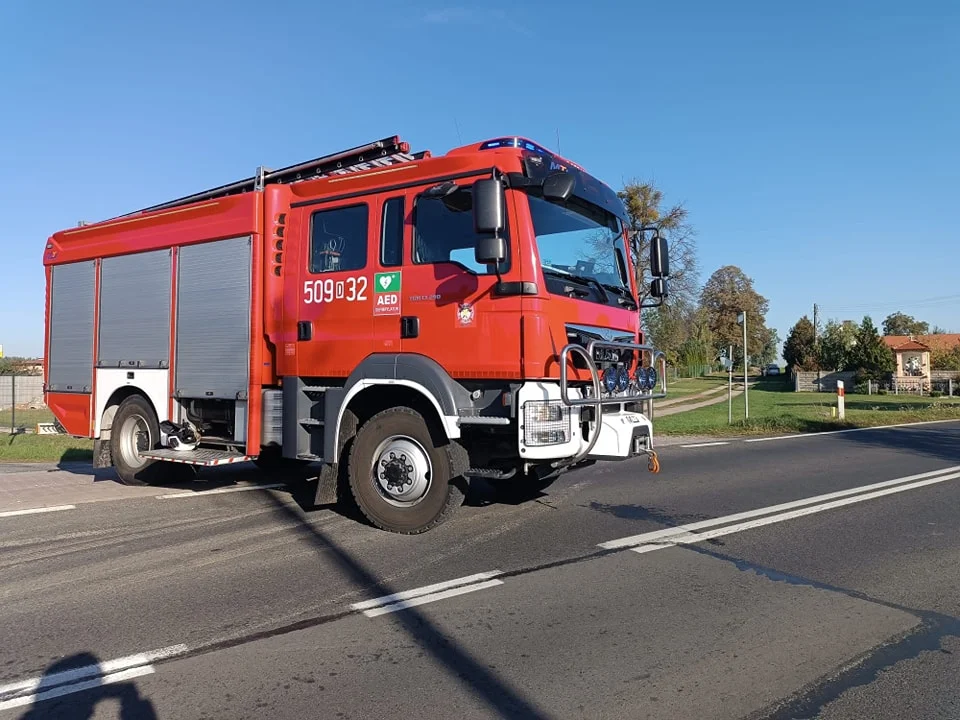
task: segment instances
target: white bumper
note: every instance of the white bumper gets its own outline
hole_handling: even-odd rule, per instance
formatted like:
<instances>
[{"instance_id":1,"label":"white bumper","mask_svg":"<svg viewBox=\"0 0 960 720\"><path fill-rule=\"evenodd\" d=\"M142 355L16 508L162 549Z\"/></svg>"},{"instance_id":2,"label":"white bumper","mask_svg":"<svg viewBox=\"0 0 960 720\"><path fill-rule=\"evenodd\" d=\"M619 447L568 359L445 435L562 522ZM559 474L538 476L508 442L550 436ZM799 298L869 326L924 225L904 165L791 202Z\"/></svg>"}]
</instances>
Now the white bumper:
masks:
<instances>
[{"instance_id":1,"label":"white bumper","mask_svg":"<svg viewBox=\"0 0 960 720\"><path fill-rule=\"evenodd\" d=\"M577 456L588 447L590 438L596 430L596 422L589 423L589 434L586 438L581 432L581 408L563 406L563 412L567 420L542 426L551 428L566 427L565 441L548 444L539 444L534 437L538 427L528 422L527 404L547 401L553 404L561 402L559 383L539 382L526 382L520 389L517 396L518 436L519 451L522 459L531 461L564 459ZM617 460L636 456L642 449L651 447L653 435L652 423L644 414L626 411L616 405L606 405L602 414L599 435L587 458L594 459ZM569 388L570 398L582 397L577 389Z\"/></svg>"}]
</instances>

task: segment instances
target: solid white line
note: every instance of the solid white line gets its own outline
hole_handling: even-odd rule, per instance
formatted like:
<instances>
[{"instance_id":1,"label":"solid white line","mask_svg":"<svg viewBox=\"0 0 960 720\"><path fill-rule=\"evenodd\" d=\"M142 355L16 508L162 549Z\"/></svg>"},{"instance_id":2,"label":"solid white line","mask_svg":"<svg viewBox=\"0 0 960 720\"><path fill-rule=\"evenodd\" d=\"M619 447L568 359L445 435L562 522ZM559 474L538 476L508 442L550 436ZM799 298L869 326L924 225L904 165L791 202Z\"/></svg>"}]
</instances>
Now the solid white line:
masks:
<instances>
[{"instance_id":1,"label":"solid white line","mask_svg":"<svg viewBox=\"0 0 960 720\"><path fill-rule=\"evenodd\" d=\"M714 529L703 533L685 533L680 536L670 537L661 543L644 545L632 548L634 552L645 553L681 544L691 544L726 535L785 521L876 498L919 488L930 485L960 478L960 473L954 473L949 475L936 477L921 481L898 486L866 494L813 506L737 524Z\"/></svg>"},{"instance_id":2,"label":"solid white line","mask_svg":"<svg viewBox=\"0 0 960 720\"><path fill-rule=\"evenodd\" d=\"M189 491L177 493L170 493L156 496L157 499L191 498L217 494L229 493L245 491L271 489L284 487L285 483L277 483L273 484L262 484L245 486L229 487L206 490Z\"/></svg>"},{"instance_id":3,"label":"solid white line","mask_svg":"<svg viewBox=\"0 0 960 720\"><path fill-rule=\"evenodd\" d=\"M454 587L466 585L491 578L500 575L502 571L494 570L434 584L373 599L352 604L350 609L361 610L383 606L397 601L410 599Z\"/></svg>"},{"instance_id":4,"label":"solid white line","mask_svg":"<svg viewBox=\"0 0 960 720\"><path fill-rule=\"evenodd\" d=\"M682 445L679 447L686 448L701 448L728 445L730 442L725 441L723 442L713 442L692 444Z\"/></svg>"},{"instance_id":5,"label":"solid white line","mask_svg":"<svg viewBox=\"0 0 960 720\"><path fill-rule=\"evenodd\" d=\"M810 438L831 435L889 429L949 423L955 423L960 422L956 419L948 420L927 421L878 426L859 428L855 428L831 431L813 432L771 437L756 438L744 440L744 442L751 443L767 442L778 440L785 440L797 438Z\"/></svg>"},{"instance_id":6,"label":"solid white line","mask_svg":"<svg viewBox=\"0 0 960 720\"><path fill-rule=\"evenodd\" d=\"M133 668L84 681L42 690L38 693L16 697L10 700L0 702L0 711L43 701L70 694L76 693L154 673L153 665L147 665Z\"/></svg>"},{"instance_id":7,"label":"solid white line","mask_svg":"<svg viewBox=\"0 0 960 720\"><path fill-rule=\"evenodd\" d=\"M0 698L25 692L34 692L42 685L42 690L56 686L61 686L83 680L147 665L154 662L181 654L187 650L187 646L182 643L168 647L143 653L139 653L95 664L75 668L52 674L0 686Z\"/></svg>"},{"instance_id":8,"label":"solid white line","mask_svg":"<svg viewBox=\"0 0 960 720\"><path fill-rule=\"evenodd\" d=\"M76 505L63 505L61 506L57 506L45 507L11 511L0 512L0 518L17 516L34 514L61 511L76 509Z\"/></svg>"},{"instance_id":9,"label":"solid white line","mask_svg":"<svg viewBox=\"0 0 960 720\"><path fill-rule=\"evenodd\" d=\"M684 525L627 537L599 544L599 547L606 549L615 549L645 544L647 541L683 534L687 532L721 525L764 515L768 515L837 498L860 494L896 485L954 472L960 470L960 465L914 475L811 497L776 505L743 512L723 517L715 518Z\"/></svg>"},{"instance_id":10,"label":"solid white line","mask_svg":"<svg viewBox=\"0 0 960 720\"><path fill-rule=\"evenodd\" d=\"M484 582L455 588L398 602L382 607L366 610L363 614L371 618L390 613L396 612L408 608L488 588L504 584L501 580L494 579Z\"/></svg>"}]
</instances>

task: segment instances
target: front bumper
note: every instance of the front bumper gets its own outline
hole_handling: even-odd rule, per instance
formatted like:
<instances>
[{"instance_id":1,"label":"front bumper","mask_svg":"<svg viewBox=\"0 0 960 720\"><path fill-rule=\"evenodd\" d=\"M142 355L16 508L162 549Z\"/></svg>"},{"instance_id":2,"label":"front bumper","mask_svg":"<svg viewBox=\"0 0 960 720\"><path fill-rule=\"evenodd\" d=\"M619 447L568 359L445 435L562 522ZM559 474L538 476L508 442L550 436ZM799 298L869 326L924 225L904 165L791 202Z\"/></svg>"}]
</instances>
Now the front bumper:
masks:
<instances>
[{"instance_id":1,"label":"front bumper","mask_svg":"<svg viewBox=\"0 0 960 720\"><path fill-rule=\"evenodd\" d=\"M576 463L587 459L608 460L625 459L652 451L653 423L646 414L634 411L638 404L666 396L664 354L651 347L624 342L593 341L588 346L570 345L564 347L560 355L560 366L566 370L571 355L581 355L591 373L591 385L574 387L569 384L564 371L559 382L528 382L523 385L517 394L519 447L521 458L530 461L552 460L558 466ZM660 389L651 386L633 394L602 393L599 371L593 359L594 351L599 348L627 349L639 351L638 359L642 362L644 353L649 354L650 366L660 365Z\"/></svg>"},{"instance_id":2,"label":"front bumper","mask_svg":"<svg viewBox=\"0 0 960 720\"><path fill-rule=\"evenodd\" d=\"M527 461L552 461L576 458L580 460L620 460L637 456L652 448L653 428L651 420L644 414L624 409L623 404L607 405L600 416L599 430L595 419L596 413L583 406L566 406L562 399L559 383L545 382L527 382L522 385L517 395L518 417L518 438L520 457ZM531 406L544 406L564 409L561 419L548 424L531 421ZM551 439L564 438L563 442L543 444L538 434L553 433ZM583 399L583 393L578 388L567 388L574 399Z\"/></svg>"}]
</instances>

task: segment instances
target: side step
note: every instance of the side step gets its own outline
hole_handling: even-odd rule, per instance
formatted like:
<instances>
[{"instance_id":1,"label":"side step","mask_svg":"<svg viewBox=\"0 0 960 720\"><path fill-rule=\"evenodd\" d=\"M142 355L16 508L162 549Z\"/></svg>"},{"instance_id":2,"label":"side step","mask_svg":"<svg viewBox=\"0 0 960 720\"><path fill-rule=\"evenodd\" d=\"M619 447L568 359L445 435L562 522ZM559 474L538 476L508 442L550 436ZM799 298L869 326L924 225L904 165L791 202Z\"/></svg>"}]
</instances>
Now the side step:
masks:
<instances>
[{"instance_id":1,"label":"side step","mask_svg":"<svg viewBox=\"0 0 960 720\"><path fill-rule=\"evenodd\" d=\"M249 456L234 452L214 449L198 449L191 451L185 451L169 449L157 449L139 453L142 457L155 460L203 466L216 466L253 460L253 456Z\"/></svg>"}]
</instances>

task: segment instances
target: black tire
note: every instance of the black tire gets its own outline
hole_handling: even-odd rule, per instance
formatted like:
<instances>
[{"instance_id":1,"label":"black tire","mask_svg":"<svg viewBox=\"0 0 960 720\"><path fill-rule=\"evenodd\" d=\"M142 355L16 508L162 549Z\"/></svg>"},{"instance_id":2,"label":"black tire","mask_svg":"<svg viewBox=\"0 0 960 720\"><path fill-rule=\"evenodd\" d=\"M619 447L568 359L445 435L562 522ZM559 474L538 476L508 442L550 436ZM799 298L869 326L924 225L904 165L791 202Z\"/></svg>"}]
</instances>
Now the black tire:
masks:
<instances>
[{"instance_id":1,"label":"black tire","mask_svg":"<svg viewBox=\"0 0 960 720\"><path fill-rule=\"evenodd\" d=\"M135 444L140 451L159 447L160 439L159 423L149 402L139 395L132 395L122 402L112 421L110 441L111 456L116 473L123 484L133 486L154 485L161 481L172 483L189 481L196 477L196 471L193 466L177 463L169 463L133 457Z\"/></svg>"},{"instance_id":2,"label":"black tire","mask_svg":"<svg viewBox=\"0 0 960 720\"><path fill-rule=\"evenodd\" d=\"M447 447L435 440L425 420L420 414L408 407L396 407L380 412L361 426L352 444L348 462L348 475L351 492L357 505L365 517L376 527L392 532L404 534L418 534L433 528L442 523L464 500L463 490L452 482L452 463ZM379 480L374 471L377 461L385 462L390 447L384 448L384 443L411 443L429 464L429 473L412 472L417 478L428 477L425 490L416 501L402 501L390 496L385 488L387 470L383 471L384 480ZM410 459L404 479L410 475L409 469L418 464ZM407 460L395 458L402 468ZM417 482L412 480L410 491L414 490Z\"/></svg>"}]
</instances>

